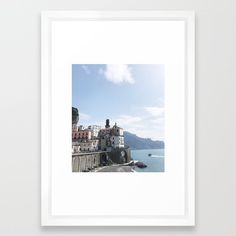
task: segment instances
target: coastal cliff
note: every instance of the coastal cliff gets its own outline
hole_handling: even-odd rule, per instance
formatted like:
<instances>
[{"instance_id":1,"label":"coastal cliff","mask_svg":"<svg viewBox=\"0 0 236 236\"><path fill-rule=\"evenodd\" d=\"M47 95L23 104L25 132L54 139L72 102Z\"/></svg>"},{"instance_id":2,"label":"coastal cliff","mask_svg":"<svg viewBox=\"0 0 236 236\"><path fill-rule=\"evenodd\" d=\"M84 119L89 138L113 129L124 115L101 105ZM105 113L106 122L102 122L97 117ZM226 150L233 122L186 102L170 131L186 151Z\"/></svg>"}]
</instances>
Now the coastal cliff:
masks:
<instances>
[{"instance_id":1,"label":"coastal cliff","mask_svg":"<svg viewBox=\"0 0 236 236\"><path fill-rule=\"evenodd\" d=\"M139 137L136 135L126 131L124 131L124 136L125 144L129 146L131 150L132 149L164 149L165 143L164 145L164 141L155 141L149 138L143 138Z\"/></svg>"}]
</instances>

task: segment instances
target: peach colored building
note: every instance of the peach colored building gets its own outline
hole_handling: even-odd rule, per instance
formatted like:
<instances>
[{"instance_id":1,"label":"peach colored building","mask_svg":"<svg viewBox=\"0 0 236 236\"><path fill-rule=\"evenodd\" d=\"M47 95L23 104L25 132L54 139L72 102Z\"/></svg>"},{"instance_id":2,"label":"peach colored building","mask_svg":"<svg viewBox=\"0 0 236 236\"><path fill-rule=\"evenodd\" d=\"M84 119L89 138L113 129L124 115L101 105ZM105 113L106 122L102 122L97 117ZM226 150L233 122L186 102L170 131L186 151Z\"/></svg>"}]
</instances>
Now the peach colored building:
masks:
<instances>
[{"instance_id":1,"label":"peach colored building","mask_svg":"<svg viewBox=\"0 0 236 236\"><path fill-rule=\"evenodd\" d=\"M87 130L77 130L72 128L72 139L74 140L79 139L90 140L92 135L92 131L90 130L85 129Z\"/></svg>"},{"instance_id":2,"label":"peach colored building","mask_svg":"<svg viewBox=\"0 0 236 236\"><path fill-rule=\"evenodd\" d=\"M84 130L79 130L77 136L78 134L77 138L78 137L77 139L83 139L90 140L92 135L92 134L91 130L86 130L88 129Z\"/></svg>"},{"instance_id":3,"label":"peach colored building","mask_svg":"<svg viewBox=\"0 0 236 236\"><path fill-rule=\"evenodd\" d=\"M72 139L77 139L78 128L77 125L73 124L72 127Z\"/></svg>"}]
</instances>

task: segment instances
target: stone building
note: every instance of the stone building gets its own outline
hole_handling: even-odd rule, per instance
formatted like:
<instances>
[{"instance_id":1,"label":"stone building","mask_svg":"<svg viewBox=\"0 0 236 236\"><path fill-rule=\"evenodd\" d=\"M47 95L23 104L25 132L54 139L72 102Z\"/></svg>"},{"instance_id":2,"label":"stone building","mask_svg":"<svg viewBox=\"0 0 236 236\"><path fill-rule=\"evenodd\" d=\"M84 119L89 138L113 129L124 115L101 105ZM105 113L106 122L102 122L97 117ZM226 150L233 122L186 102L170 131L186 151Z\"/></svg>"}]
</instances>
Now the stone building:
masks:
<instances>
[{"instance_id":1,"label":"stone building","mask_svg":"<svg viewBox=\"0 0 236 236\"><path fill-rule=\"evenodd\" d=\"M107 135L111 135L111 128L103 128L99 131L99 135L97 136L102 137Z\"/></svg>"},{"instance_id":2,"label":"stone building","mask_svg":"<svg viewBox=\"0 0 236 236\"><path fill-rule=\"evenodd\" d=\"M113 148L118 148L116 147L120 148L122 147L123 149L124 145L124 137L122 136L115 136L113 135L110 137L111 145Z\"/></svg>"},{"instance_id":3,"label":"stone building","mask_svg":"<svg viewBox=\"0 0 236 236\"><path fill-rule=\"evenodd\" d=\"M119 127L118 127L116 123L115 124L111 129L110 126L109 121L107 118L105 128L101 129L99 133L100 144L101 150L106 151L110 150L113 148L124 148L124 142L123 129Z\"/></svg>"},{"instance_id":4,"label":"stone building","mask_svg":"<svg viewBox=\"0 0 236 236\"><path fill-rule=\"evenodd\" d=\"M112 128L112 135L117 136L123 136L123 129L117 126L117 123L115 123L115 124Z\"/></svg>"}]
</instances>

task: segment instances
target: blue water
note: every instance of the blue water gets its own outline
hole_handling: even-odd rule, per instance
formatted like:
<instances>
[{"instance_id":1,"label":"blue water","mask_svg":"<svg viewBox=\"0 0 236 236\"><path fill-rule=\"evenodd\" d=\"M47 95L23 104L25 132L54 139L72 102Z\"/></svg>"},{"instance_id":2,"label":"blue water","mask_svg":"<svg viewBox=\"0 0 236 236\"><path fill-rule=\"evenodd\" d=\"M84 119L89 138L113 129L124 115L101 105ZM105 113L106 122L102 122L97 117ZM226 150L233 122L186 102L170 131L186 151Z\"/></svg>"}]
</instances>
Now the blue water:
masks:
<instances>
[{"instance_id":1,"label":"blue water","mask_svg":"<svg viewBox=\"0 0 236 236\"><path fill-rule=\"evenodd\" d=\"M142 162L147 165L147 167L142 169L137 167L135 167L135 171L140 172L164 172L164 160L165 162L164 153L164 149L146 149L142 150L131 150L131 156L133 160L137 160ZM152 154L152 156L148 156L148 154Z\"/></svg>"}]
</instances>

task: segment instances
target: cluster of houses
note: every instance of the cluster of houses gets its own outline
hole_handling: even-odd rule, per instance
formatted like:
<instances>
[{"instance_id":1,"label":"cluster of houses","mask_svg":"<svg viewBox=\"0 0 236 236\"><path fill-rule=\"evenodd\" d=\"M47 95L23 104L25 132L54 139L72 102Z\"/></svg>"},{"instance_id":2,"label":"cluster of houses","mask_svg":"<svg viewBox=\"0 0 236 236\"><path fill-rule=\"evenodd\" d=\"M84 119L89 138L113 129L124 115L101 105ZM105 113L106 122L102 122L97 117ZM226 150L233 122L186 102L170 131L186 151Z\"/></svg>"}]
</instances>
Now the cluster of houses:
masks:
<instances>
[{"instance_id":1,"label":"cluster of houses","mask_svg":"<svg viewBox=\"0 0 236 236\"><path fill-rule=\"evenodd\" d=\"M72 123L72 153L86 152L107 151L111 151L117 148L124 148L124 142L123 129L119 127L118 127L116 123L113 127L110 127L109 120L107 118L105 127L103 129L101 126L95 125L91 125L86 128L81 125L77 126L77 122Z\"/></svg>"}]
</instances>

